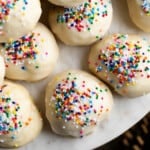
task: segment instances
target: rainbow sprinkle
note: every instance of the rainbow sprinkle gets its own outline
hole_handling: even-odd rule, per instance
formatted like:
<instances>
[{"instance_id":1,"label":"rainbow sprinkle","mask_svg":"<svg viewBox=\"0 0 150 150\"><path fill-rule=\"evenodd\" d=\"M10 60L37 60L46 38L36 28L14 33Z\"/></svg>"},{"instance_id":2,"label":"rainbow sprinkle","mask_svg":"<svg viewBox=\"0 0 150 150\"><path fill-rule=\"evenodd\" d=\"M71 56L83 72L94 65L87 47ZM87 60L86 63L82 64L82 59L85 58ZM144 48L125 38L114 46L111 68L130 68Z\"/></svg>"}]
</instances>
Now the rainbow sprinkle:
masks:
<instances>
[{"instance_id":1,"label":"rainbow sprinkle","mask_svg":"<svg viewBox=\"0 0 150 150\"><path fill-rule=\"evenodd\" d=\"M17 65L18 64L24 64L25 59L26 60L30 60L30 64L32 60L36 60L38 55L39 51L37 48L38 46L38 42L40 42L36 40L39 39L36 37L40 36L39 32L38 34L32 33L32 34L24 36L21 38L19 40L7 43L3 43L2 45L4 50L2 51L6 54L4 54L5 58L6 67L8 67L8 63L12 63ZM22 70L26 70L26 67L23 65L21 68ZM37 69L40 67L36 65L35 64L35 68Z\"/></svg>"},{"instance_id":2,"label":"rainbow sprinkle","mask_svg":"<svg viewBox=\"0 0 150 150\"><path fill-rule=\"evenodd\" d=\"M0 3L0 35L1 35L5 34L3 32L3 27L5 23L6 22L7 22L9 17L8 17L11 12L12 9L15 9L16 5L16 3L20 1L21 0L1 0ZM22 0L24 4L22 7L22 10L25 10L26 8L27 3L28 5L28 0Z\"/></svg>"},{"instance_id":3,"label":"rainbow sprinkle","mask_svg":"<svg viewBox=\"0 0 150 150\"><path fill-rule=\"evenodd\" d=\"M70 73L69 72L65 80L64 78L58 85L57 85L52 97L51 100L55 102L55 108L56 118L61 119L62 119L66 122L73 121L73 125L74 123L78 129L79 125L82 129L79 134L82 137L84 133L83 132L83 128L87 126L95 126L97 122L97 118L95 117L91 118L90 116L94 114L98 114L96 115L99 116L101 112L106 111L104 110L108 111L108 109L104 108L103 103L104 98L102 93L105 93L109 90L103 88L103 89L99 87L95 87L95 91L94 89L87 88L86 81L84 81L78 82L78 78ZM95 100L99 101L99 109L95 109L93 105L93 101L97 101Z\"/></svg>"},{"instance_id":4,"label":"rainbow sprinkle","mask_svg":"<svg viewBox=\"0 0 150 150\"><path fill-rule=\"evenodd\" d=\"M147 52L150 52L150 45L149 48L148 46L145 54L142 50L142 45L140 41L134 41L136 42L128 41L128 35L118 34L113 36L113 42L110 42L106 48L102 49L99 50L100 53L99 54L96 63L95 62L96 72L98 72L99 73L105 70L107 72L106 79L108 81L112 84L114 83L115 84L117 89L122 87L125 85L133 85L135 84L135 80L138 73L138 76L146 78L150 78L150 60L146 55ZM112 74L113 74L117 77L118 81L117 85L116 86L116 82L111 75ZM141 67L141 63L143 64ZM109 72L110 74L110 75L108 74Z\"/></svg>"},{"instance_id":5,"label":"rainbow sprinkle","mask_svg":"<svg viewBox=\"0 0 150 150\"><path fill-rule=\"evenodd\" d=\"M143 11L147 14L145 15L150 15L150 1L148 0L142 0L142 7Z\"/></svg>"},{"instance_id":6,"label":"rainbow sprinkle","mask_svg":"<svg viewBox=\"0 0 150 150\"><path fill-rule=\"evenodd\" d=\"M60 23L66 23L69 29L74 28L79 32L84 31L89 31L91 30L90 26L96 22L98 21L96 20L100 18L104 17L103 18L107 17L109 12L108 11L108 7L105 3L104 0L99 0L95 1L89 0L88 1L81 5L77 7L68 8L64 8L64 13L57 16L57 22ZM111 2L107 3L111 5Z\"/></svg>"},{"instance_id":7,"label":"rainbow sprinkle","mask_svg":"<svg viewBox=\"0 0 150 150\"><path fill-rule=\"evenodd\" d=\"M3 88L4 88L8 85L5 85L0 88L0 95L1 93L0 98L0 135L6 135L11 133L9 132L15 132L19 130L22 126L22 122L20 117L19 115L20 107L18 103L17 103L13 100L11 98L9 94L2 94ZM15 137L15 135L11 135L13 136L10 138L14 139Z\"/></svg>"}]
</instances>

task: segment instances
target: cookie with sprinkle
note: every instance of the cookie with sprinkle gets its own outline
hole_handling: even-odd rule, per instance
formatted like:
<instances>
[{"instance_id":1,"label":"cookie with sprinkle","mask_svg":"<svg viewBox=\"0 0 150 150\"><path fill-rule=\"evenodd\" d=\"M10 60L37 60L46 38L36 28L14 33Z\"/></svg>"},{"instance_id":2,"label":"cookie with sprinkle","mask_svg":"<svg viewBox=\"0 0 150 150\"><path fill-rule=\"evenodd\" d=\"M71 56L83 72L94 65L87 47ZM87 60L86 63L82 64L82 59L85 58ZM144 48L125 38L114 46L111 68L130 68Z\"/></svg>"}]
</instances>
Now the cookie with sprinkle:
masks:
<instances>
[{"instance_id":1,"label":"cookie with sprinkle","mask_svg":"<svg viewBox=\"0 0 150 150\"><path fill-rule=\"evenodd\" d=\"M150 23L150 0L127 0L128 8L129 8L129 12L131 19L136 26L142 30L146 32L150 32L150 27L149 29Z\"/></svg>"},{"instance_id":2,"label":"cookie with sprinkle","mask_svg":"<svg viewBox=\"0 0 150 150\"><path fill-rule=\"evenodd\" d=\"M108 83L121 95L134 97L142 95L150 91L150 88L147 88L147 84L149 84L150 80L150 46L147 40L141 37L135 35L115 34L109 36L105 38L100 42L92 47L91 50L89 58L89 66L90 70L96 74L99 77ZM143 86L143 90L139 90L140 85L144 85ZM146 88L144 88L145 85Z\"/></svg>"},{"instance_id":3,"label":"cookie with sprinkle","mask_svg":"<svg viewBox=\"0 0 150 150\"><path fill-rule=\"evenodd\" d=\"M11 137L13 140L15 137L15 133L20 130L21 127L22 129L22 123L23 125L21 117L19 114L20 112L20 106L16 101L12 99L10 93L6 94L2 91L8 86L6 85L4 85L0 87L0 96L1 94L0 99L0 135L7 135L13 133Z\"/></svg>"},{"instance_id":4,"label":"cookie with sprinkle","mask_svg":"<svg viewBox=\"0 0 150 150\"><path fill-rule=\"evenodd\" d=\"M89 0L76 7L62 8L57 8L57 7L51 10L49 19L49 23L51 27L52 30L61 41L68 45L88 45L93 43L102 37L107 31L108 30L111 23L112 17L112 5L110 0Z\"/></svg>"},{"instance_id":5,"label":"cookie with sprinkle","mask_svg":"<svg viewBox=\"0 0 150 150\"><path fill-rule=\"evenodd\" d=\"M94 131L94 130L99 123L102 118L111 110L112 104L112 97L110 92L108 88L100 81L87 73L81 71L71 70L62 73L56 76L49 84L47 88L46 95L46 114L49 121L54 132L55 132L61 135L67 135L77 137L81 137Z\"/></svg>"},{"instance_id":6,"label":"cookie with sprinkle","mask_svg":"<svg viewBox=\"0 0 150 150\"><path fill-rule=\"evenodd\" d=\"M16 7L17 3L21 0L3 0L1 1L0 2L0 35L5 33L3 33L3 29L5 22L7 22L9 18L9 16L11 12L11 10L16 9ZM24 11L26 8L27 3L28 5L28 0L22 0L23 3L22 8Z\"/></svg>"},{"instance_id":7,"label":"cookie with sprinkle","mask_svg":"<svg viewBox=\"0 0 150 150\"><path fill-rule=\"evenodd\" d=\"M21 146L27 143L35 138L40 131L42 126L42 121L40 116L36 108L33 103L29 94L27 90L23 87L21 85L15 84L9 81L4 81L2 86L1 84L0 89L0 147L12 148L15 147ZM29 134L30 130L32 130L33 134ZM33 133L33 129L34 127L34 132ZM36 127L33 126L35 126L36 123Z\"/></svg>"},{"instance_id":8,"label":"cookie with sprinkle","mask_svg":"<svg viewBox=\"0 0 150 150\"><path fill-rule=\"evenodd\" d=\"M28 34L22 37L17 40L13 41L12 40L6 43L4 43L0 44L0 53L4 58L6 69L6 77L10 79L22 80L29 81L36 81L44 78L48 76L51 72L57 60L58 54L58 47L53 35L51 33L43 24L38 23L34 30Z\"/></svg>"}]
</instances>

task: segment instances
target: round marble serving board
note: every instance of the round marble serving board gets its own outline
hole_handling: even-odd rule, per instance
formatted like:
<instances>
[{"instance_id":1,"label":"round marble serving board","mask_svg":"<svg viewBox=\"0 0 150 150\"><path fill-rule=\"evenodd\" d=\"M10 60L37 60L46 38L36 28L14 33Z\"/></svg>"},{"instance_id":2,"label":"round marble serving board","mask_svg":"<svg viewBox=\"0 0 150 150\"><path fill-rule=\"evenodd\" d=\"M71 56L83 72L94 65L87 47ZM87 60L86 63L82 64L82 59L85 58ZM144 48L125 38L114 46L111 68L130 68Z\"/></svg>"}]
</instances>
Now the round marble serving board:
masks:
<instances>
[{"instance_id":1,"label":"round marble serving board","mask_svg":"<svg viewBox=\"0 0 150 150\"><path fill-rule=\"evenodd\" d=\"M60 53L59 60L54 71L52 75L45 79L39 82L33 83L18 82L24 85L29 89L30 93L34 98L37 105L44 119L44 127L41 133L34 141L23 147L19 148L19 150L50 150L48 149L55 150L86 150L95 148L100 146L108 142L117 137L127 130L141 119L150 111L150 94L134 99L124 98L118 95L113 92L114 98L114 106L110 116L102 122L94 133L86 137L80 139L76 139L68 137L64 137L56 135L52 132L48 122L45 117L44 97L45 93L45 88L47 84L55 74L64 70L69 69L81 69L85 70L89 72L87 65L88 54L89 52L89 47L70 47L65 45L58 41L60 49ZM113 17L112 25L107 34L114 33L132 33L141 35L146 37L150 37L150 35L141 31L133 25L129 17L127 5L125 0L112 0L114 12ZM47 25L48 12L51 6L46 0L42 0L43 13L40 21Z\"/></svg>"}]
</instances>

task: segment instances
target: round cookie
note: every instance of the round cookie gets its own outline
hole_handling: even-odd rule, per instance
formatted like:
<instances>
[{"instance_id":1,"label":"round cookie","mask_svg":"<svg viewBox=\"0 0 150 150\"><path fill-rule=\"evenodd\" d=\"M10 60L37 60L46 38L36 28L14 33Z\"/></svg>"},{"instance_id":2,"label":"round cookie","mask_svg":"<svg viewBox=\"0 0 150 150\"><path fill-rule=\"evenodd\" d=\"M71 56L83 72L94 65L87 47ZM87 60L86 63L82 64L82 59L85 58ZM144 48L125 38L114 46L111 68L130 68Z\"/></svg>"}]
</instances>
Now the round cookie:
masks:
<instances>
[{"instance_id":1,"label":"round cookie","mask_svg":"<svg viewBox=\"0 0 150 150\"><path fill-rule=\"evenodd\" d=\"M1 85L4 79L5 73L5 66L3 57L0 56L0 85Z\"/></svg>"},{"instance_id":2,"label":"round cookie","mask_svg":"<svg viewBox=\"0 0 150 150\"><path fill-rule=\"evenodd\" d=\"M150 26L149 28L150 24L150 0L127 0L129 11L130 16L134 24L142 30L146 32L150 32Z\"/></svg>"},{"instance_id":3,"label":"round cookie","mask_svg":"<svg viewBox=\"0 0 150 150\"><path fill-rule=\"evenodd\" d=\"M15 84L9 81L4 81L3 85L1 86L0 87L0 147L6 147L8 148L19 147L35 139L40 132L42 128L42 120L37 109L33 103L31 97L26 89L22 86L18 84Z\"/></svg>"},{"instance_id":4,"label":"round cookie","mask_svg":"<svg viewBox=\"0 0 150 150\"><path fill-rule=\"evenodd\" d=\"M61 6L71 7L76 6L80 4L85 1L87 0L47 0L50 2L56 5Z\"/></svg>"},{"instance_id":5,"label":"round cookie","mask_svg":"<svg viewBox=\"0 0 150 150\"><path fill-rule=\"evenodd\" d=\"M108 36L101 41L91 47L91 51L89 57L89 67L91 71L101 79L103 80L113 87L115 90L117 92L123 96L134 97L140 96L150 92L150 45L147 40L143 38L136 35L115 34L113 35Z\"/></svg>"},{"instance_id":6,"label":"round cookie","mask_svg":"<svg viewBox=\"0 0 150 150\"><path fill-rule=\"evenodd\" d=\"M41 15L41 8L40 1L38 0L4 0L0 1L0 41L1 42L7 42L12 39L15 40L28 33L34 28L39 19Z\"/></svg>"},{"instance_id":7,"label":"round cookie","mask_svg":"<svg viewBox=\"0 0 150 150\"><path fill-rule=\"evenodd\" d=\"M12 41L8 43L4 43L0 45L0 52L4 58L6 66L6 77L10 79L19 80L32 81L36 81L44 78L48 76L52 71L56 63L58 56L58 47L55 40L53 35L52 34L45 26L40 23L38 23L34 30L30 33L26 35L15 41Z\"/></svg>"},{"instance_id":8,"label":"round cookie","mask_svg":"<svg viewBox=\"0 0 150 150\"><path fill-rule=\"evenodd\" d=\"M81 137L88 134L92 133L102 119L104 119L109 113L112 107L113 102L111 93L107 86L104 84L99 80L93 76L85 72L77 70L69 70L67 71L62 73L55 76L51 82L48 85L46 92L46 115L48 120L49 120L52 130L56 133L60 135L70 136L77 137Z\"/></svg>"},{"instance_id":9,"label":"round cookie","mask_svg":"<svg viewBox=\"0 0 150 150\"><path fill-rule=\"evenodd\" d=\"M112 18L112 5L110 0L87 0L89 1L83 3L80 5L76 7L68 8L54 7L54 8L50 10L49 19L49 23L52 30L61 41L68 45L76 46L85 45L89 45L95 42L103 36L106 32L110 26Z\"/></svg>"}]
</instances>

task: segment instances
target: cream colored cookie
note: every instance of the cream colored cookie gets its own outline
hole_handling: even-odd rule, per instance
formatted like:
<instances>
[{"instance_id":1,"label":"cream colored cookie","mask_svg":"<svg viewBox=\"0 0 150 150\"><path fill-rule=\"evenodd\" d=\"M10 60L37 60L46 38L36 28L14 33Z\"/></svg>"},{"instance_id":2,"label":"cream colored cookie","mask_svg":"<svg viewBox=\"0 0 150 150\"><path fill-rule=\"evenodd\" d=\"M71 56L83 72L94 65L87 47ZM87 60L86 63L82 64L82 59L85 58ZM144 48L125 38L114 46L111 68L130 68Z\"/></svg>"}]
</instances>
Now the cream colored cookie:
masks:
<instances>
[{"instance_id":1,"label":"cream colored cookie","mask_svg":"<svg viewBox=\"0 0 150 150\"><path fill-rule=\"evenodd\" d=\"M69 70L67 71L62 73L55 76L51 82L48 85L46 92L46 115L48 120L49 120L52 130L56 133L60 135L63 135L77 137L81 137L88 134L92 133L102 119L104 119L109 113L112 107L113 102L111 93L107 86L93 76L85 72L77 70Z\"/></svg>"},{"instance_id":2,"label":"cream colored cookie","mask_svg":"<svg viewBox=\"0 0 150 150\"><path fill-rule=\"evenodd\" d=\"M146 32L150 32L150 0L127 0L128 4L128 5L130 16L135 25L141 29L142 30Z\"/></svg>"},{"instance_id":3,"label":"cream colored cookie","mask_svg":"<svg viewBox=\"0 0 150 150\"><path fill-rule=\"evenodd\" d=\"M30 33L29 34L22 37L16 41L14 41L7 43L1 44L0 48L0 52L3 56L5 61L6 67L6 77L10 79L19 80L32 81L36 81L44 78L48 76L52 71L56 63L58 56L58 47L55 40L53 35L52 34L45 26L40 23L38 23L34 30Z\"/></svg>"},{"instance_id":4,"label":"cream colored cookie","mask_svg":"<svg viewBox=\"0 0 150 150\"><path fill-rule=\"evenodd\" d=\"M50 10L49 19L49 23L52 30L61 41L68 45L78 46L79 45L89 45L95 42L103 36L106 32L110 26L112 18L112 5L110 0L87 0L89 1L83 3L80 5L76 7L68 8L54 7L54 8Z\"/></svg>"},{"instance_id":5,"label":"cream colored cookie","mask_svg":"<svg viewBox=\"0 0 150 150\"><path fill-rule=\"evenodd\" d=\"M5 73L5 66L3 57L0 56L0 85L1 85L4 79Z\"/></svg>"},{"instance_id":6,"label":"cream colored cookie","mask_svg":"<svg viewBox=\"0 0 150 150\"><path fill-rule=\"evenodd\" d=\"M89 67L91 71L101 79L103 80L109 84L120 94L124 96L135 97L143 95L149 92L150 92L150 45L147 41L147 40L143 38L136 35L115 34L113 35L108 36L101 41L91 47L91 51L89 57Z\"/></svg>"},{"instance_id":7,"label":"cream colored cookie","mask_svg":"<svg viewBox=\"0 0 150 150\"><path fill-rule=\"evenodd\" d=\"M85 1L87 0L47 0L50 2L56 5L61 6L71 7L76 6L80 4Z\"/></svg>"},{"instance_id":8,"label":"cream colored cookie","mask_svg":"<svg viewBox=\"0 0 150 150\"><path fill-rule=\"evenodd\" d=\"M0 42L7 42L11 39L15 40L28 33L34 28L39 19L41 14L41 10L40 1L38 0L4 0L0 1L0 38Z\"/></svg>"},{"instance_id":9,"label":"cream colored cookie","mask_svg":"<svg viewBox=\"0 0 150 150\"><path fill-rule=\"evenodd\" d=\"M18 147L28 143L29 142L35 139L40 132L42 127L42 120L36 107L33 103L31 97L26 89L22 86L18 84L13 83L9 81L4 81L3 85L1 86L0 87L0 147L8 147L6 148Z\"/></svg>"}]
</instances>

